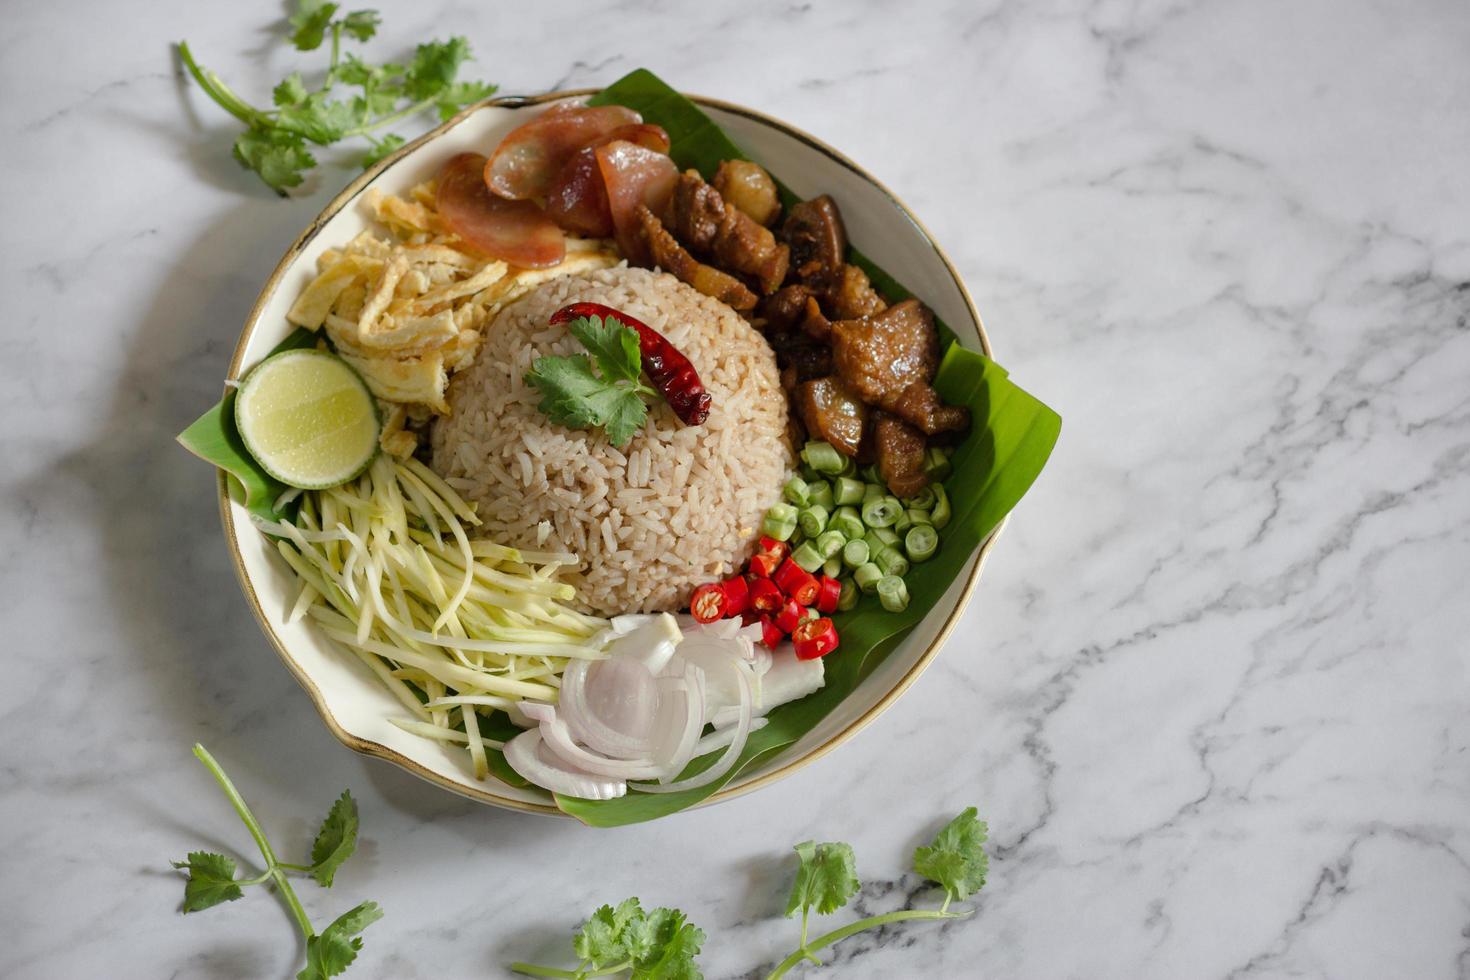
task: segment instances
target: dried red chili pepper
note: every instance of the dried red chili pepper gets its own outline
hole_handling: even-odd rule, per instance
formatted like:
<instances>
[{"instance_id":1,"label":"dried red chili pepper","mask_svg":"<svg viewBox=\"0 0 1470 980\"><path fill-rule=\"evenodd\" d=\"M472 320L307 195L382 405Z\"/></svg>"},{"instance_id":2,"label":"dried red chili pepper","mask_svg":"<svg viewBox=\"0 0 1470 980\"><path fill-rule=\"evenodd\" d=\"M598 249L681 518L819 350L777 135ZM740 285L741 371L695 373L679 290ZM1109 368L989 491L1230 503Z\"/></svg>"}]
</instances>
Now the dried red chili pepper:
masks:
<instances>
[{"instance_id":1,"label":"dried red chili pepper","mask_svg":"<svg viewBox=\"0 0 1470 980\"><path fill-rule=\"evenodd\" d=\"M838 634L833 623L830 619L823 617L802 622L794 631L792 637L795 648L796 658L804 660L817 659L836 649L839 644Z\"/></svg>"},{"instance_id":2,"label":"dried red chili pepper","mask_svg":"<svg viewBox=\"0 0 1470 980\"><path fill-rule=\"evenodd\" d=\"M559 309L550 319L551 324L561 324L585 317L613 318L633 329L638 334L643 369L681 420L688 425L700 425L707 420L711 400L690 360L659 333L636 319L611 307L595 303L574 303Z\"/></svg>"}]
</instances>

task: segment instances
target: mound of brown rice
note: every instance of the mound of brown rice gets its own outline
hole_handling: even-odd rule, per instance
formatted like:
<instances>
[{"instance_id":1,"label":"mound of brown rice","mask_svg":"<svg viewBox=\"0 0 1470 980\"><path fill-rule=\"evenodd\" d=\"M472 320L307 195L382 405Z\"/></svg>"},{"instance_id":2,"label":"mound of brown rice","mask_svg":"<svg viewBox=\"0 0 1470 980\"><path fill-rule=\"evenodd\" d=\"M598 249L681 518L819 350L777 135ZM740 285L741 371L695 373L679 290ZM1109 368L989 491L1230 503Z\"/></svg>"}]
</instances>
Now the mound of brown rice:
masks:
<instances>
[{"instance_id":1,"label":"mound of brown rice","mask_svg":"<svg viewBox=\"0 0 1470 980\"><path fill-rule=\"evenodd\" d=\"M433 467L479 509L481 535L508 545L545 550L562 548L582 556L578 598L585 609L602 614L674 610L687 603L694 586L731 574L747 556L765 510L778 499L793 457L786 436L787 406L771 349L755 330L730 308L663 273L620 267L550 281L504 309L487 327L475 364L455 376L447 392L452 414L436 422L432 435ZM621 450L610 445L603 430L567 430L538 412L539 393L522 380L536 356L585 352L564 326L548 326L550 315L569 302L599 302L624 311L664 334L690 358L712 398L709 420L697 427L684 426L662 399L651 405L647 425Z\"/></svg>"}]
</instances>

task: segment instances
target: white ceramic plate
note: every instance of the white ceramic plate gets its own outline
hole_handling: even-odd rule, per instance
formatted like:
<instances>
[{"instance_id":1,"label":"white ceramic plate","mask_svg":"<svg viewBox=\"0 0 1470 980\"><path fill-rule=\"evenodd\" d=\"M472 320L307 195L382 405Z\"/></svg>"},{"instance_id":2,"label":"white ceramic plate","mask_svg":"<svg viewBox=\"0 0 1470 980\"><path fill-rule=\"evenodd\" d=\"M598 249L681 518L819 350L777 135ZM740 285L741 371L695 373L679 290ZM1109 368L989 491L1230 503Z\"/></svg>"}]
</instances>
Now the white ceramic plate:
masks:
<instances>
[{"instance_id":1,"label":"white ceramic plate","mask_svg":"<svg viewBox=\"0 0 1470 980\"><path fill-rule=\"evenodd\" d=\"M253 528L243 507L229 498L222 474L220 497L225 534L243 589L267 637L311 697L331 732L350 748L388 760L444 788L490 804L536 812L561 813L536 794L491 779L475 781L463 750L405 733L387 720L402 713L401 706L364 665L332 646L308 620L286 625L284 617L295 595L296 582L267 539ZM978 315L955 269L915 217L885 188L846 157L807 134L760 113L728 103L695 98L736 143L804 198L829 192L840 204L851 241L934 309L968 347L991 353ZM371 224L359 198L372 186L395 194L433 177L444 160L461 151L489 152L508 131L559 100L585 97L590 92L565 92L532 99L500 99L476 106L392 155L345 189L291 246L264 287L241 335L228 374L238 378L292 331L284 315L294 299L312 279L318 254L347 241ZM900 645L833 713L805 737L759 768L741 775L706 803L728 799L776 780L838 746L878 715L913 682L936 653L972 591L999 528L976 553L942 599Z\"/></svg>"}]
</instances>

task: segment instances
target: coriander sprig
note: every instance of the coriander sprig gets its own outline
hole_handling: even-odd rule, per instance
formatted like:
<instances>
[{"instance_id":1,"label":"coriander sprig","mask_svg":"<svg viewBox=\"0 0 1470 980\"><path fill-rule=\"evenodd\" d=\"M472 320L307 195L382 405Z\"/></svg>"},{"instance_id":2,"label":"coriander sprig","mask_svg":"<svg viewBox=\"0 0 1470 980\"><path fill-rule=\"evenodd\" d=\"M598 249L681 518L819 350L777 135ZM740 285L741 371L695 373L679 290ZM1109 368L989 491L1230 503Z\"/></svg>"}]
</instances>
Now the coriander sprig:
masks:
<instances>
[{"instance_id":1,"label":"coriander sprig","mask_svg":"<svg viewBox=\"0 0 1470 980\"><path fill-rule=\"evenodd\" d=\"M468 104L492 95L497 86L475 81L456 81L461 66L472 57L468 41L463 36L419 45L410 63L373 65L342 49L343 39L365 42L375 35L381 19L375 10L354 10L337 17L340 5L322 0L297 0L296 10L289 19L292 43L301 51L316 50L330 39L329 62L321 84L312 90L298 71L274 86L272 109L260 109L239 96L216 74L197 63L186 42L178 43L179 56L186 69L210 98L246 125L232 147L237 160L280 194L302 183L305 173L318 163L306 145L326 146L349 138L365 137L371 146L361 162L367 167L405 143L395 132L374 136L374 132L429 109L436 109L441 119L447 119ZM329 97L338 84L361 91L346 100Z\"/></svg>"},{"instance_id":2,"label":"coriander sprig","mask_svg":"<svg viewBox=\"0 0 1470 980\"><path fill-rule=\"evenodd\" d=\"M331 807L314 841L309 865L280 862L254 814L217 761L197 742L193 753L209 769L254 840L264 860L266 869L254 877L236 878L237 863L226 855L202 851L191 852L184 861L171 862L175 868L188 870L182 912L191 913L243 897L243 887L269 883L275 885L305 939L307 964L297 975L297 980L320 980L340 974L354 961L362 945L361 931L384 915L377 903L370 901L355 906L317 934L290 882L287 872L310 875L323 887L331 887L337 869L356 849L359 813L350 792L344 791Z\"/></svg>"},{"instance_id":3,"label":"coriander sprig","mask_svg":"<svg viewBox=\"0 0 1470 980\"><path fill-rule=\"evenodd\" d=\"M808 841L795 846L799 864L785 913L789 917L801 912L800 946L774 968L765 980L778 980L804 960L821 965L817 952L858 933L894 923L918 920L947 920L970 916L973 909L950 911L952 901L966 899L984 886L989 860L983 848L988 830L971 806L943 827L929 845L915 849L914 871L945 889L946 897L939 909L905 909L864 918L808 940L809 913L828 915L844 907L861 890L851 846L840 842L816 843ZM511 963L510 969L523 975L570 980L626 975L629 980L702 980L696 959L706 935L689 923L681 911L663 908L645 912L635 897L616 906L602 905L581 927L573 938L573 951L580 961L575 968L565 969L521 962Z\"/></svg>"}]
</instances>

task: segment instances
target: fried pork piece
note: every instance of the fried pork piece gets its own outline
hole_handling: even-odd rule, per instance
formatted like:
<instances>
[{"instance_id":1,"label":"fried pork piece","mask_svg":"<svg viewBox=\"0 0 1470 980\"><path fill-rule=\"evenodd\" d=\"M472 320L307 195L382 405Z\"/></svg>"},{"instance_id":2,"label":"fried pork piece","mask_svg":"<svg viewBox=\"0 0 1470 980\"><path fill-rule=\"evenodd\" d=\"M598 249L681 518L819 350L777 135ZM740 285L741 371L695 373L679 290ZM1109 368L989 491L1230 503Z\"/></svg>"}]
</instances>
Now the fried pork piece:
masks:
<instances>
[{"instance_id":1,"label":"fried pork piece","mask_svg":"<svg viewBox=\"0 0 1470 980\"><path fill-rule=\"evenodd\" d=\"M895 414L930 436L946 432L964 432L970 426L970 410L963 406L950 406L943 403L938 394L928 383L913 382L887 407Z\"/></svg>"},{"instance_id":2,"label":"fried pork piece","mask_svg":"<svg viewBox=\"0 0 1470 980\"><path fill-rule=\"evenodd\" d=\"M808 297L805 306L805 315L801 324L801 329L814 340L825 343L830 341L832 324L822 312L819 304L815 297Z\"/></svg>"},{"instance_id":3,"label":"fried pork piece","mask_svg":"<svg viewBox=\"0 0 1470 980\"><path fill-rule=\"evenodd\" d=\"M664 216L666 226L678 240L693 252L711 257L716 267L755 278L763 294L773 294L785 279L788 268L789 250L777 242L773 234L742 211L726 203L715 188L705 182L695 170L689 170L679 176Z\"/></svg>"},{"instance_id":4,"label":"fried pork piece","mask_svg":"<svg viewBox=\"0 0 1470 980\"><path fill-rule=\"evenodd\" d=\"M850 457L856 456L861 445L868 412L865 405L836 377L829 376L803 382L799 387L798 402L801 416L808 431L815 436L826 441L843 454Z\"/></svg>"},{"instance_id":5,"label":"fried pork piece","mask_svg":"<svg viewBox=\"0 0 1470 980\"><path fill-rule=\"evenodd\" d=\"M775 182L763 168L753 162L733 159L721 162L713 181L713 186L726 202L748 215L760 225L769 227L780 213L780 204Z\"/></svg>"},{"instance_id":6,"label":"fried pork piece","mask_svg":"<svg viewBox=\"0 0 1470 980\"><path fill-rule=\"evenodd\" d=\"M760 308L760 314L764 322L761 329L766 332L778 332L793 329L802 321L806 314L806 303L812 294L809 288L800 284L790 284L783 287L762 301Z\"/></svg>"},{"instance_id":7,"label":"fried pork piece","mask_svg":"<svg viewBox=\"0 0 1470 980\"><path fill-rule=\"evenodd\" d=\"M932 379L938 363L938 340L931 312L916 300L910 299L896 304L879 314L835 321L832 325L832 349L837 372L850 388L867 404L889 409L910 385L919 382L926 384Z\"/></svg>"},{"instance_id":8,"label":"fried pork piece","mask_svg":"<svg viewBox=\"0 0 1470 980\"><path fill-rule=\"evenodd\" d=\"M881 411L875 411L873 415L874 443L879 471L891 493L901 498L911 496L929 484L929 478L924 471L925 449L925 436L901 419Z\"/></svg>"},{"instance_id":9,"label":"fried pork piece","mask_svg":"<svg viewBox=\"0 0 1470 980\"><path fill-rule=\"evenodd\" d=\"M839 210L830 195L822 195L816 198L792 205L782 226L782 237L790 249L790 265L795 274L804 281L841 268L847 245L845 229Z\"/></svg>"},{"instance_id":10,"label":"fried pork piece","mask_svg":"<svg viewBox=\"0 0 1470 980\"><path fill-rule=\"evenodd\" d=\"M747 311L753 309L757 301L757 296L735 277L698 261L683 247L646 206L639 206L637 214L643 235L654 264L705 294L724 302L737 311Z\"/></svg>"},{"instance_id":11,"label":"fried pork piece","mask_svg":"<svg viewBox=\"0 0 1470 980\"><path fill-rule=\"evenodd\" d=\"M809 278L807 282L825 306L836 319L852 319L881 312L889 305L873 288L865 272L852 264L844 264L838 269Z\"/></svg>"}]
</instances>

